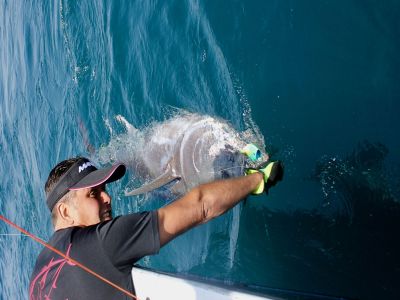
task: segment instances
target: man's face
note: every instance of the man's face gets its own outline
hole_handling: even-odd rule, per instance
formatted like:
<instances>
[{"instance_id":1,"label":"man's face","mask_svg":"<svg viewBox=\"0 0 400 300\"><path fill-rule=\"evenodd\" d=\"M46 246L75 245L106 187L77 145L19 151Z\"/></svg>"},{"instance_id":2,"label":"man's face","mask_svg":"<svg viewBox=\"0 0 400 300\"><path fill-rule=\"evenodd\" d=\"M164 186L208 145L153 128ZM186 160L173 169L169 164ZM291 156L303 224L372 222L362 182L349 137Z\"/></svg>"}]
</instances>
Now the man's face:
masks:
<instances>
[{"instance_id":1,"label":"man's face","mask_svg":"<svg viewBox=\"0 0 400 300\"><path fill-rule=\"evenodd\" d=\"M99 186L75 191L75 196L72 200L72 206L73 206L71 214L72 214L77 226L88 226L92 225L97 224L102 221L112 220L111 203L111 199L105 189L105 185L101 185Z\"/></svg>"}]
</instances>

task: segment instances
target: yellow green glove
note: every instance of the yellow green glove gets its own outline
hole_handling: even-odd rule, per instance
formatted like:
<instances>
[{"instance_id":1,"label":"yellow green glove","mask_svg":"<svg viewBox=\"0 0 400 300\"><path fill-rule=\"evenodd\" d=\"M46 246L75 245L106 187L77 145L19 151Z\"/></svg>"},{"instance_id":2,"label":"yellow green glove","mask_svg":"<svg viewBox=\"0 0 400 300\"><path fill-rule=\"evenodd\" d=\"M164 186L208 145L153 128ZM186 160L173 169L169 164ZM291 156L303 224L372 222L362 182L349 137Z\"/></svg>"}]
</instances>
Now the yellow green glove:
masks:
<instances>
[{"instance_id":1,"label":"yellow green glove","mask_svg":"<svg viewBox=\"0 0 400 300\"><path fill-rule=\"evenodd\" d=\"M269 189L269 188L277 184L277 182L282 180L283 176L283 164L279 160L274 162L265 162L261 164L255 168L249 168L244 171L246 175L252 174L257 172L261 172L264 177L256 189L251 192L255 195L261 194L264 190L267 194Z\"/></svg>"}]
</instances>

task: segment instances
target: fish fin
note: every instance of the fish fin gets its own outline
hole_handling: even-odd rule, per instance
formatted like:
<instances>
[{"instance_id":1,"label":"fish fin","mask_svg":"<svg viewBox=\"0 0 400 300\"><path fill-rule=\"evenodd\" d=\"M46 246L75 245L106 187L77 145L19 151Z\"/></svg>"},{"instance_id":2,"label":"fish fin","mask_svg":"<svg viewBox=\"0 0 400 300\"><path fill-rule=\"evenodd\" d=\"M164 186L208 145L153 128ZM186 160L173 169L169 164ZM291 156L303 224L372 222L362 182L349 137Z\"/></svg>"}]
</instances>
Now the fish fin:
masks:
<instances>
[{"instance_id":1,"label":"fish fin","mask_svg":"<svg viewBox=\"0 0 400 300\"><path fill-rule=\"evenodd\" d=\"M167 171L152 181L138 188L128 192L125 192L125 196L131 196L146 193L161 187L175 180L179 180L181 177L178 176L171 173L172 172L168 169Z\"/></svg>"},{"instance_id":2,"label":"fish fin","mask_svg":"<svg viewBox=\"0 0 400 300\"><path fill-rule=\"evenodd\" d=\"M81 133L86 150L90 155L93 155L95 153L95 149L93 145L91 144L89 140L89 136L88 131L82 120L78 116L78 121L80 133Z\"/></svg>"}]
</instances>

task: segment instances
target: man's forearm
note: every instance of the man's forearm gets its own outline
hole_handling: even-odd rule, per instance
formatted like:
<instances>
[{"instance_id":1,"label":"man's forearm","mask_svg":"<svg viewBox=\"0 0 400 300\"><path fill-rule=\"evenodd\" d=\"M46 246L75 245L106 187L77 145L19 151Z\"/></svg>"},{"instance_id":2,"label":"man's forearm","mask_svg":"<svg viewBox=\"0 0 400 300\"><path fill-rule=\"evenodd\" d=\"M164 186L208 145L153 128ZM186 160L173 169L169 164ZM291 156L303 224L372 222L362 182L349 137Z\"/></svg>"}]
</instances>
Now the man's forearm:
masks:
<instances>
[{"instance_id":1,"label":"man's forearm","mask_svg":"<svg viewBox=\"0 0 400 300\"><path fill-rule=\"evenodd\" d=\"M203 206L204 219L203 222L206 222L211 219L222 214L234 206L243 199L260 184L263 179L263 175L260 173L257 173L246 176L223 180L213 182L201 185L197 188L199 192Z\"/></svg>"},{"instance_id":2,"label":"man's forearm","mask_svg":"<svg viewBox=\"0 0 400 300\"><path fill-rule=\"evenodd\" d=\"M235 178L216 181L201 185L193 189L183 197L158 210L159 229L160 241L161 247L178 235L195 226L208 221L222 214L226 211L234 206L243 199L260 184L264 176L260 173L256 173L247 176Z\"/></svg>"}]
</instances>

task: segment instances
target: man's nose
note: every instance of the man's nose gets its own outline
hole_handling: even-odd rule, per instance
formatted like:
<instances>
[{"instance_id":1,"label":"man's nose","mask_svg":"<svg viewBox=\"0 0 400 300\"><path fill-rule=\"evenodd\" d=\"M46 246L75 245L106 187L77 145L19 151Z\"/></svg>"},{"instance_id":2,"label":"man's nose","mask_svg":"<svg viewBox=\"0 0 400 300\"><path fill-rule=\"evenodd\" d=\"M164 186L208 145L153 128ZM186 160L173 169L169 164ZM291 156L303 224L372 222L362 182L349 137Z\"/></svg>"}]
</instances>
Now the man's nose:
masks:
<instances>
[{"instance_id":1,"label":"man's nose","mask_svg":"<svg viewBox=\"0 0 400 300\"><path fill-rule=\"evenodd\" d=\"M111 204L111 198L107 192L106 191L102 191L101 193L101 197L104 204Z\"/></svg>"}]
</instances>

